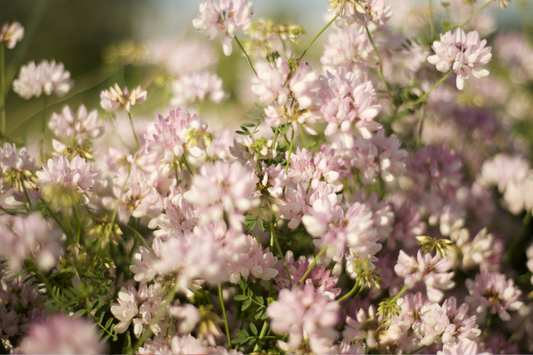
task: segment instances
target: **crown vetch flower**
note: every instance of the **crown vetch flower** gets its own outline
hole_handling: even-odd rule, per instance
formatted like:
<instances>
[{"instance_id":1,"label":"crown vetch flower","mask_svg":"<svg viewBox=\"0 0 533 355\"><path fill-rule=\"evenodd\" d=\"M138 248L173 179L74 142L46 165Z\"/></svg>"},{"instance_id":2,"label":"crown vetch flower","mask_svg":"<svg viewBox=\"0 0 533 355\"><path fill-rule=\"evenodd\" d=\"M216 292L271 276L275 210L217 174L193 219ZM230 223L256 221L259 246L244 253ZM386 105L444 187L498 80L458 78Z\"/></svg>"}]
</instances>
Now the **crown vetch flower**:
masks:
<instances>
[{"instance_id":1,"label":"crown vetch flower","mask_svg":"<svg viewBox=\"0 0 533 355\"><path fill-rule=\"evenodd\" d=\"M508 310L517 310L524 304L518 300L522 292L515 286L512 279L506 279L505 275L498 273L484 273L476 274L475 281L471 279L466 279L466 285L470 295L465 300L475 308L477 313L483 313L488 309L493 314L497 314L503 321L507 321L511 320Z\"/></svg>"},{"instance_id":2,"label":"crown vetch flower","mask_svg":"<svg viewBox=\"0 0 533 355\"><path fill-rule=\"evenodd\" d=\"M99 138L104 132L104 126L99 124L98 119L99 117L96 109L88 113L85 105L81 104L76 113L67 105L64 106L61 114L53 113L51 117L50 116L49 126L57 137L65 139L73 139L78 144L82 144L85 140Z\"/></svg>"},{"instance_id":3,"label":"crown vetch flower","mask_svg":"<svg viewBox=\"0 0 533 355\"><path fill-rule=\"evenodd\" d=\"M33 61L27 65L21 67L18 78L13 81L13 90L20 96L25 99L30 99L32 96L39 97L43 92L47 95L55 94L58 96L63 96L70 91L74 84L70 77L70 72L64 70L64 65L61 63L56 63L54 59L50 62L43 60L37 67Z\"/></svg>"},{"instance_id":4,"label":"crown vetch flower","mask_svg":"<svg viewBox=\"0 0 533 355\"><path fill-rule=\"evenodd\" d=\"M445 73L451 69L457 74L456 81L456 85L459 90L464 89L464 81L469 78L470 73L477 78L485 77L489 75L489 71L483 67L492 59L491 47L485 47L487 40L480 41L479 35L477 31L468 32L467 36L461 28L457 28L453 34L449 31L440 35L440 41L435 41L432 47L436 54L428 57L428 62L436 66L438 71Z\"/></svg>"},{"instance_id":5,"label":"crown vetch flower","mask_svg":"<svg viewBox=\"0 0 533 355\"><path fill-rule=\"evenodd\" d=\"M5 22L2 27L0 33L0 43L5 44L7 48L12 49L15 47L16 43L21 41L24 36L24 27L20 23L15 21L10 24Z\"/></svg>"},{"instance_id":6,"label":"crown vetch flower","mask_svg":"<svg viewBox=\"0 0 533 355\"><path fill-rule=\"evenodd\" d=\"M108 90L103 90L100 95L101 99L101 107L105 110L110 112L114 111L119 108L122 108L129 112L134 105L143 103L147 98L147 91L142 91L141 86L139 86L130 92L126 86L123 91L116 82L115 87L112 87Z\"/></svg>"},{"instance_id":7,"label":"crown vetch flower","mask_svg":"<svg viewBox=\"0 0 533 355\"><path fill-rule=\"evenodd\" d=\"M197 30L206 34L209 40L213 40L221 31L225 31L225 36L222 41L224 54L229 57L232 52L232 39L235 37L237 29L244 33L248 33L250 28L251 20L253 13L253 3L243 0L220 0L216 3L211 0L207 0L200 4L198 16L200 17L193 20L193 25Z\"/></svg>"},{"instance_id":8,"label":"crown vetch flower","mask_svg":"<svg viewBox=\"0 0 533 355\"><path fill-rule=\"evenodd\" d=\"M266 312L272 321L271 326L274 331L278 333L289 333L288 342L277 341L280 348L286 351L293 352L300 349L302 341L308 342L312 352L319 353L323 353L327 352L339 334L334 328L338 321L338 314L340 306L337 302L332 301L330 297L319 290L315 290L314 284L305 284L303 287L297 286L291 290L285 289L281 290L277 300L269 305Z\"/></svg>"},{"instance_id":9,"label":"crown vetch flower","mask_svg":"<svg viewBox=\"0 0 533 355\"><path fill-rule=\"evenodd\" d=\"M172 83L171 92L172 92L172 96L170 100L170 105L175 107L178 106L187 105L196 101L203 101L208 99L216 103L222 102L227 96L223 89L223 84L221 79L215 74L211 74L208 72L203 72L199 73L195 73L181 77Z\"/></svg>"},{"instance_id":10,"label":"crown vetch flower","mask_svg":"<svg viewBox=\"0 0 533 355\"><path fill-rule=\"evenodd\" d=\"M339 127L344 134L350 132L353 124L357 132L365 138L371 138L371 131L375 131L383 127L373 120L379 113L381 109L381 105L376 105L375 91L370 81L363 82L351 72L346 72L341 67L334 73L328 71L326 75L321 77L323 87L321 94L323 101L320 109L328 125L324 133L328 136L334 135L337 131Z\"/></svg>"},{"instance_id":11,"label":"crown vetch flower","mask_svg":"<svg viewBox=\"0 0 533 355\"><path fill-rule=\"evenodd\" d=\"M95 325L80 317L75 319L69 318L62 314L56 314L41 322L33 323L28 330L28 334L22 341L18 350L23 354L98 354L105 353L106 347L97 337L97 332Z\"/></svg>"},{"instance_id":12,"label":"crown vetch flower","mask_svg":"<svg viewBox=\"0 0 533 355\"><path fill-rule=\"evenodd\" d=\"M147 153L156 153L161 156L166 164L174 163L174 159L182 157L186 148L188 148L190 154L197 156L201 155L201 150L195 147L199 141L197 137L202 135L207 129L207 122L198 119L198 114L191 115L188 111L179 109L170 111L170 115L166 117L159 115L157 121L149 124L145 135Z\"/></svg>"}]
</instances>

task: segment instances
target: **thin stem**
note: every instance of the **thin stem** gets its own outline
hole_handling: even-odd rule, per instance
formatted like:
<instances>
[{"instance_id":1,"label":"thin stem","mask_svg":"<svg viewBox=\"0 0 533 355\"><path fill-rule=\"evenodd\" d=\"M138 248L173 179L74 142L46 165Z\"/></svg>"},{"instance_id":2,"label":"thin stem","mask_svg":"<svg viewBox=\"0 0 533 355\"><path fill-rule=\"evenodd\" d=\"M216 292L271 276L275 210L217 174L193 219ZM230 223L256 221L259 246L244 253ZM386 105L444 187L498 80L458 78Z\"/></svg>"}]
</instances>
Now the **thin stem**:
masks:
<instances>
[{"instance_id":1,"label":"thin stem","mask_svg":"<svg viewBox=\"0 0 533 355\"><path fill-rule=\"evenodd\" d=\"M373 48L373 49L377 56L379 64L380 76L385 86L388 95L392 97L392 96L389 89L388 84L384 77L382 61L381 57L373 40L369 30L367 26L365 26L365 29L369 40Z\"/></svg>"},{"instance_id":2,"label":"thin stem","mask_svg":"<svg viewBox=\"0 0 533 355\"><path fill-rule=\"evenodd\" d=\"M140 147L140 145L136 134L135 131L131 114L128 110L128 115L132 131L134 137L136 142L137 147L137 151Z\"/></svg>"},{"instance_id":3,"label":"thin stem","mask_svg":"<svg viewBox=\"0 0 533 355\"><path fill-rule=\"evenodd\" d=\"M481 11L486 7L492 3L492 0L489 0L470 14L470 15L463 23L453 28L459 28L465 26L475 15Z\"/></svg>"},{"instance_id":4,"label":"thin stem","mask_svg":"<svg viewBox=\"0 0 533 355\"><path fill-rule=\"evenodd\" d=\"M6 124L5 103L5 94L6 96L5 87L5 45L3 42L0 46L0 104L0 136L5 138L6 134Z\"/></svg>"},{"instance_id":5,"label":"thin stem","mask_svg":"<svg viewBox=\"0 0 533 355\"><path fill-rule=\"evenodd\" d=\"M257 236L248 226L243 224L243 227L255 238L259 245L260 244L261 244L258 237Z\"/></svg>"},{"instance_id":6,"label":"thin stem","mask_svg":"<svg viewBox=\"0 0 533 355\"><path fill-rule=\"evenodd\" d=\"M299 279L298 285L302 283L304 281L315 266L318 260L327 249L327 246L325 246L314 259L313 261L305 273L300 280Z\"/></svg>"},{"instance_id":7,"label":"thin stem","mask_svg":"<svg viewBox=\"0 0 533 355\"><path fill-rule=\"evenodd\" d=\"M433 20L432 5L432 0L429 0L429 19L430 23L431 39L433 41L435 34L435 28Z\"/></svg>"},{"instance_id":8,"label":"thin stem","mask_svg":"<svg viewBox=\"0 0 533 355\"><path fill-rule=\"evenodd\" d=\"M43 152L44 141L46 126L46 122L47 102L47 97L48 96L44 95L44 105L42 123L42 136L40 142L40 146L41 162L44 162L44 150Z\"/></svg>"},{"instance_id":9,"label":"thin stem","mask_svg":"<svg viewBox=\"0 0 533 355\"><path fill-rule=\"evenodd\" d=\"M288 275L289 281L291 288L293 287L292 278L291 274L288 267L287 263L285 259L278 241L274 226L271 223L270 228L271 232L271 236L273 240L279 254L281 258Z\"/></svg>"},{"instance_id":10,"label":"thin stem","mask_svg":"<svg viewBox=\"0 0 533 355\"><path fill-rule=\"evenodd\" d=\"M422 116L420 121L420 125L417 140L416 147L419 147L421 143L422 139L422 136L423 128L426 117L425 106L421 112Z\"/></svg>"},{"instance_id":11,"label":"thin stem","mask_svg":"<svg viewBox=\"0 0 533 355\"><path fill-rule=\"evenodd\" d=\"M195 170L192 169L187 160L186 153L185 155L186 151L185 151L182 157L182 161L183 159L184 164L192 176L193 175L195 174Z\"/></svg>"},{"instance_id":12,"label":"thin stem","mask_svg":"<svg viewBox=\"0 0 533 355\"><path fill-rule=\"evenodd\" d=\"M236 35L235 37L234 37L238 45L241 49L245 56L247 60L249 65L253 71L256 76L258 76L258 75L247 53L238 39Z\"/></svg>"},{"instance_id":13,"label":"thin stem","mask_svg":"<svg viewBox=\"0 0 533 355\"><path fill-rule=\"evenodd\" d=\"M408 288L405 284L404 286L397 295L394 296L391 301L394 302L396 302L405 292Z\"/></svg>"},{"instance_id":14,"label":"thin stem","mask_svg":"<svg viewBox=\"0 0 533 355\"><path fill-rule=\"evenodd\" d=\"M454 70L450 69L449 71L426 92L416 100L415 101L406 103L406 106L416 105L420 103L425 101L430 93L439 85L447 79L452 72Z\"/></svg>"},{"instance_id":15,"label":"thin stem","mask_svg":"<svg viewBox=\"0 0 533 355\"><path fill-rule=\"evenodd\" d=\"M304 51L300 57L300 59L301 61L309 49L312 45L323 32L338 18L339 14L337 14L332 20L325 25L322 29L312 40Z\"/></svg>"},{"instance_id":16,"label":"thin stem","mask_svg":"<svg viewBox=\"0 0 533 355\"><path fill-rule=\"evenodd\" d=\"M258 340L254 348L253 353L256 353L259 349L259 344L260 342L264 337L268 328L268 321L265 321L263 324Z\"/></svg>"},{"instance_id":17,"label":"thin stem","mask_svg":"<svg viewBox=\"0 0 533 355\"><path fill-rule=\"evenodd\" d=\"M290 159L293 145L294 139L294 128L292 128L292 131L290 144L288 154L287 163L285 171L285 174L287 174L289 166L290 166Z\"/></svg>"},{"instance_id":18,"label":"thin stem","mask_svg":"<svg viewBox=\"0 0 533 355\"><path fill-rule=\"evenodd\" d=\"M178 175L177 162L175 159L174 164L174 171L176 179L176 187L180 188L179 187L179 180Z\"/></svg>"},{"instance_id":19,"label":"thin stem","mask_svg":"<svg viewBox=\"0 0 533 355\"><path fill-rule=\"evenodd\" d=\"M338 298L337 302L340 303L346 299L352 296L356 291L361 281L361 279L356 281L354 286L349 292L339 299Z\"/></svg>"},{"instance_id":20,"label":"thin stem","mask_svg":"<svg viewBox=\"0 0 533 355\"><path fill-rule=\"evenodd\" d=\"M228 323L225 309L222 292L221 284L219 282L218 287L218 289L219 297L223 314L224 319L225 323L225 328L228 341L228 346L231 346L231 340Z\"/></svg>"},{"instance_id":21,"label":"thin stem","mask_svg":"<svg viewBox=\"0 0 533 355\"><path fill-rule=\"evenodd\" d=\"M109 236L114 225L118 209L120 202L120 196L117 196L117 199L114 210L113 211L112 218L108 228L106 232L106 235L104 240L109 240ZM129 172L127 177L122 186L120 193L124 193L123 191L126 184L128 180L131 173L132 172Z\"/></svg>"},{"instance_id":22,"label":"thin stem","mask_svg":"<svg viewBox=\"0 0 533 355\"><path fill-rule=\"evenodd\" d=\"M29 211L30 210L34 209L32 207L31 201L29 197L29 195L22 179L21 177L20 179L20 184L22 185L25 195L25 196L27 199L29 207Z\"/></svg>"}]
</instances>

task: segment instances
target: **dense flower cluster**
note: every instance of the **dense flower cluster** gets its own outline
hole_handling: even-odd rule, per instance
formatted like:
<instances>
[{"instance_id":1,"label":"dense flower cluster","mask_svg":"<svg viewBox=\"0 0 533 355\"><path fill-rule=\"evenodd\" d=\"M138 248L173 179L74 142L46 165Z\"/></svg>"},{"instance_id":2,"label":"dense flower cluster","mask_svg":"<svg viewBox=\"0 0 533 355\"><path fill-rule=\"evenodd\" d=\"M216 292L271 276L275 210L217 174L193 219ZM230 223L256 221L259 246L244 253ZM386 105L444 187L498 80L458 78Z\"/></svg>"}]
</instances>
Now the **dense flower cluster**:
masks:
<instances>
[{"instance_id":1,"label":"dense flower cluster","mask_svg":"<svg viewBox=\"0 0 533 355\"><path fill-rule=\"evenodd\" d=\"M415 6L405 0L331 0L325 30L335 25L319 55L299 43L306 31L298 25L262 19L252 23L253 5L249 0L205 0L192 24L211 41L222 32L222 51L230 57L234 38L243 54L219 62L217 51L206 42L155 40L143 44L115 45L113 62L135 90L117 84L100 92L98 109L76 96L67 103L53 102L54 112L43 110L42 137L22 139L1 134L0 155L0 353L98 353L107 351L142 354L308 354L515 353L533 351L533 276L532 214L533 210L533 181L531 132L533 47L524 35L494 34L496 23L480 6L458 0ZM68 93L73 83L61 64L45 62L23 66L11 86L22 97ZM0 30L0 46L11 48L24 37L24 28L15 21ZM487 77L491 65L499 66L491 77L464 85L469 76ZM0 118L17 115L0 100ZM435 28L453 28L437 39ZM235 37L239 31L250 39Z\"/></svg>"}]
</instances>

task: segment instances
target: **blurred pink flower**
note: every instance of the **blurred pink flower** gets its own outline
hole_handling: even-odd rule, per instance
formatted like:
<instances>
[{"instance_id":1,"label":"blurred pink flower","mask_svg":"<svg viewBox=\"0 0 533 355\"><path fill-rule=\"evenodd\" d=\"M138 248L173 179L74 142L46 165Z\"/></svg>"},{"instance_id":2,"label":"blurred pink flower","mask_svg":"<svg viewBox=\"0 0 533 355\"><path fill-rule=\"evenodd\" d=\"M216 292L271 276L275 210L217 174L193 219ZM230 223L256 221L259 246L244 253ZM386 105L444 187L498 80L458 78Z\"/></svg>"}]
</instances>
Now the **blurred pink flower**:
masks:
<instances>
[{"instance_id":1,"label":"blurred pink flower","mask_svg":"<svg viewBox=\"0 0 533 355\"><path fill-rule=\"evenodd\" d=\"M58 96L63 96L70 91L74 84L70 77L70 72L64 70L64 65L61 63L56 64L55 59L50 62L43 60L37 67L33 61L27 65L21 67L18 78L13 81L13 90L20 96L25 99L30 99L32 96L39 97L43 92L47 95L54 93Z\"/></svg>"},{"instance_id":2,"label":"blurred pink flower","mask_svg":"<svg viewBox=\"0 0 533 355\"><path fill-rule=\"evenodd\" d=\"M95 325L81 318L74 319L68 318L62 314L56 314L41 322L30 325L27 336L22 341L18 350L21 354L100 354L106 352L106 346L97 337L97 333Z\"/></svg>"},{"instance_id":3,"label":"blurred pink flower","mask_svg":"<svg viewBox=\"0 0 533 355\"><path fill-rule=\"evenodd\" d=\"M2 27L0 33L0 43L5 44L7 48L12 49L15 47L16 43L22 41L24 34L24 27L20 23L15 21L10 24L5 22Z\"/></svg>"}]
</instances>

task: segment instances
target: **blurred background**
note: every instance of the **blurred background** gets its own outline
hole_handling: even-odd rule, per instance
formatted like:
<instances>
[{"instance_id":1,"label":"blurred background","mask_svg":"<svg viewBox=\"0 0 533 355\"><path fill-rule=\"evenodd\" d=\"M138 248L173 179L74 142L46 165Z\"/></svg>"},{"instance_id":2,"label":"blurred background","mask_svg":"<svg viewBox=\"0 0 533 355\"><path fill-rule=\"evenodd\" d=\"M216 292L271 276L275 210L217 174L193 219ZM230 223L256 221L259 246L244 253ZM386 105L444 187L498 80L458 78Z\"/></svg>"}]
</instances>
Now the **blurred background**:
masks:
<instances>
[{"instance_id":1,"label":"blurred background","mask_svg":"<svg viewBox=\"0 0 533 355\"><path fill-rule=\"evenodd\" d=\"M6 51L6 75L9 83L16 76L21 66L31 61L52 60L63 63L75 82L74 88L65 97L45 96L28 100L21 99L12 90L8 93L6 104L8 138L23 143L28 133L40 134L41 120L53 112L59 112L65 104L75 107L83 102L89 110L99 108L99 92L117 83L133 88L139 85L148 90L149 98L147 103L135 108L134 115L155 119L154 108L164 105L157 93L165 84L161 74L161 68L139 65L145 61L146 51L150 43L158 39L169 40L175 50L183 40L197 40L208 42L207 38L191 27L191 21L196 15L200 0L18 0L1 0L0 23L18 21L25 27L25 39L13 49ZM298 53L324 25L328 4L326 0L254 0L254 19L270 18L282 23L301 25L306 31L299 44ZM527 33L533 33L533 13L531 1L518 0L502 12L496 2L484 11L494 13L497 31L517 30ZM234 77L235 65L246 65L243 59L238 61L223 56L219 40L210 43L220 59L216 71L223 81L225 91L231 95L221 110L228 109L230 115L240 115L239 111L246 112L250 103L235 106L239 82ZM328 35L323 35L313 47L306 58L312 63L317 63ZM385 1L393 5L393 10L401 11L406 1ZM232 57L242 57L235 44ZM441 2L434 0L434 7L440 6ZM184 58L192 62L196 58ZM209 104L204 110L209 111Z\"/></svg>"}]
</instances>

